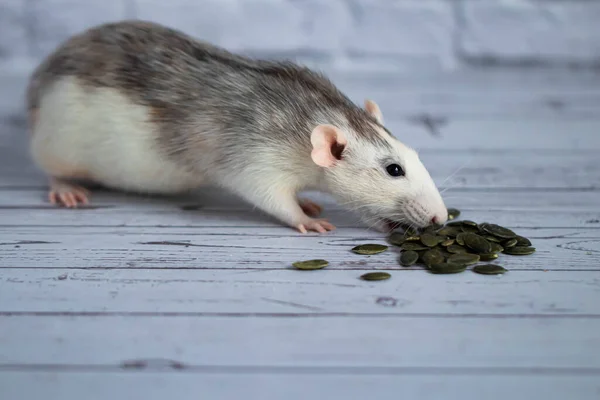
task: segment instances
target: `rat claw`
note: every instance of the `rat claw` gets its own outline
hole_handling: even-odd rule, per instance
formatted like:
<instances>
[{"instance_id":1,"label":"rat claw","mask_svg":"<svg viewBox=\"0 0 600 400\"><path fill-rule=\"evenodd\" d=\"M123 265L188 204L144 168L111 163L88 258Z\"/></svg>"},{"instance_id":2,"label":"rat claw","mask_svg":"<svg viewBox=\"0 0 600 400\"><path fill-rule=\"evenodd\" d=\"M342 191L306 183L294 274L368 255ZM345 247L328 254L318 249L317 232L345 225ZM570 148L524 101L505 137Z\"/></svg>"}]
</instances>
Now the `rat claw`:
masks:
<instances>
[{"instance_id":1,"label":"rat claw","mask_svg":"<svg viewBox=\"0 0 600 400\"><path fill-rule=\"evenodd\" d=\"M325 233L329 231L335 230L335 226L324 220L314 220L312 219L304 223L297 225L297 229L303 234L310 230L315 231L319 233Z\"/></svg>"},{"instance_id":2,"label":"rat claw","mask_svg":"<svg viewBox=\"0 0 600 400\"><path fill-rule=\"evenodd\" d=\"M298 225L297 224L297 229L301 232L299 233L306 234L307 232L307 231L306 227L302 224Z\"/></svg>"},{"instance_id":3,"label":"rat claw","mask_svg":"<svg viewBox=\"0 0 600 400\"><path fill-rule=\"evenodd\" d=\"M48 194L48 199L51 204L63 205L68 208L76 208L80 204L88 204L89 202L88 197L90 193L88 190L82 187L53 178L50 183L50 190Z\"/></svg>"}]
</instances>

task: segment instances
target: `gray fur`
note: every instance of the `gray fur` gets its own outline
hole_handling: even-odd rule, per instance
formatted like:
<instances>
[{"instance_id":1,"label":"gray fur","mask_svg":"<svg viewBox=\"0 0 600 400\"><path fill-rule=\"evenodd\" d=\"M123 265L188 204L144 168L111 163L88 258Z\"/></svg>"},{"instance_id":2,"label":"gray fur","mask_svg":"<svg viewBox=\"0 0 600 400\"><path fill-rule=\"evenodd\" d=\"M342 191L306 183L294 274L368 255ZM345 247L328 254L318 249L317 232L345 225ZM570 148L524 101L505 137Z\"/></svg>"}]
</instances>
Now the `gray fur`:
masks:
<instances>
[{"instance_id":1,"label":"gray fur","mask_svg":"<svg viewBox=\"0 0 600 400\"><path fill-rule=\"evenodd\" d=\"M168 157L187 164L190 170L198 157L197 148L202 146L202 127L218 128L220 165L230 163L229 168L241 168L250 161L248 157L235 157L243 149L248 152L259 151L265 144L295 146L297 151L308 155L310 151L310 132L318 123L347 124L356 132L386 147L386 141L373 129L373 125L379 125L368 113L354 104L324 76L289 62L277 62L254 60L233 54L204 42L199 41L181 32L154 23L139 21L125 21L98 26L68 40L35 71L28 89L28 108L33 111L38 107L40 96L49 85L61 76L75 76L86 86L91 88L106 87L122 91L135 103L150 107L153 120L159 126L157 138L159 147Z\"/></svg>"}]
</instances>

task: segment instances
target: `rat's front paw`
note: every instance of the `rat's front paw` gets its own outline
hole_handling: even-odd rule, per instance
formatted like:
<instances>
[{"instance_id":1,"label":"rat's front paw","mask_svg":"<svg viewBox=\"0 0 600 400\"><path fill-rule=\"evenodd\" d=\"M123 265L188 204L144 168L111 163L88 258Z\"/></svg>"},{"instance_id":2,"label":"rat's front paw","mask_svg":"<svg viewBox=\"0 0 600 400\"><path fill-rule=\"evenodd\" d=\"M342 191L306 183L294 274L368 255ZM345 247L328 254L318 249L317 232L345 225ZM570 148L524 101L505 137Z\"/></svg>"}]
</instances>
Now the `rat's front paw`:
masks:
<instances>
[{"instance_id":1,"label":"rat's front paw","mask_svg":"<svg viewBox=\"0 0 600 400\"><path fill-rule=\"evenodd\" d=\"M327 231L331 231L335 229L335 226L325 220L321 219L317 220L318 219L311 219L309 218L301 223L296 225L296 228L303 234L309 231L315 231L321 233L326 233Z\"/></svg>"},{"instance_id":2,"label":"rat's front paw","mask_svg":"<svg viewBox=\"0 0 600 400\"><path fill-rule=\"evenodd\" d=\"M321 206L307 199L299 199L299 204L304 213L312 217L316 217L321 214L322 210Z\"/></svg>"}]
</instances>

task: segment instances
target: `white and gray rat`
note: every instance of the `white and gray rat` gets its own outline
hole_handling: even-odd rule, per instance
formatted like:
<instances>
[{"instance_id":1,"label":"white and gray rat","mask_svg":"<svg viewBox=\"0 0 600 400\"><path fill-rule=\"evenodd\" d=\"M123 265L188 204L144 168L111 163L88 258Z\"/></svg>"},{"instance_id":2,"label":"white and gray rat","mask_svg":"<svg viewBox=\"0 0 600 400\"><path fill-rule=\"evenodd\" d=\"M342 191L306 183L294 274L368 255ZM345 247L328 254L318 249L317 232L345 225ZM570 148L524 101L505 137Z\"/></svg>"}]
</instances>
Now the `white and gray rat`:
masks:
<instances>
[{"instance_id":1,"label":"white and gray rat","mask_svg":"<svg viewBox=\"0 0 600 400\"><path fill-rule=\"evenodd\" d=\"M145 21L124 21L97 26L72 37L46 58L33 74L26 94L31 134L31 152L35 161L50 177L49 201L71 207L88 202L89 192L72 181L83 179L121 190L143 193L170 194L194 189L206 184L215 184L240 196L260 209L304 233L310 230L325 232L335 227L324 219L314 219L322 208L308 200L297 199L300 190L315 189L329 193L350 209L359 213L364 222L384 232L404 223L419 228L447 222L447 210L437 188L416 152L396 139L383 125L380 109L374 102L367 100L364 109L355 105L322 75L293 63L256 60L236 55L167 27Z\"/></svg>"}]
</instances>

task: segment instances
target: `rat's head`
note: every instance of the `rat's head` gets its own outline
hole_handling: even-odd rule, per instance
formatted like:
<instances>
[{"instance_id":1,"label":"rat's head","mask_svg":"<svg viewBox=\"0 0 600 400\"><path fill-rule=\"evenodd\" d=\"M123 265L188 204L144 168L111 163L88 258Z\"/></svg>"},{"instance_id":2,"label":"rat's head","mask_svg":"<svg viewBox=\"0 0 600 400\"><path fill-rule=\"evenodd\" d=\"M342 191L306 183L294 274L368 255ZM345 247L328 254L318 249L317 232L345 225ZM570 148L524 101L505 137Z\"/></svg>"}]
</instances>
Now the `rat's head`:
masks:
<instances>
[{"instance_id":1,"label":"rat's head","mask_svg":"<svg viewBox=\"0 0 600 400\"><path fill-rule=\"evenodd\" d=\"M360 120L338 126L326 124L317 126L312 132L311 141L313 146L312 161L324 169L325 182L329 190L346 207L357 212L368 225L384 231L388 231L399 225L407 225L418 228L423 228L432 224L444 224L447 220L447 209L436 186L427 170L420 160L416 152L393 137L382 125L383 121L379 108L373 101L366 101L365 106L367 112L353 117Z\"/></svg>"}]
</instances>

